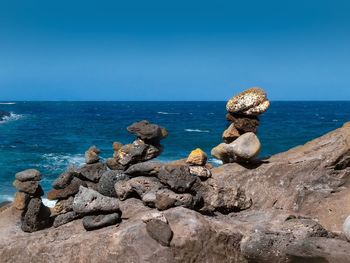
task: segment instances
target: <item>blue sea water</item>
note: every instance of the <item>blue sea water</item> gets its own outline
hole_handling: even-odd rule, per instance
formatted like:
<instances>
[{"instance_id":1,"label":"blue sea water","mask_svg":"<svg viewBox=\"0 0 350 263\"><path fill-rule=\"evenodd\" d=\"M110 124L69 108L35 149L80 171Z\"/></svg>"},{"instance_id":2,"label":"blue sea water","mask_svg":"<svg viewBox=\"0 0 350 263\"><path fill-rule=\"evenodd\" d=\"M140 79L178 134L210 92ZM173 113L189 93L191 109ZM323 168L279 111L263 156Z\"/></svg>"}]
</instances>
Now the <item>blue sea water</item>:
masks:
<instances>
[{"instance_id":1,"label":"blue sea water","mask_svg":"<svg viewBox=\"0 0 350 263\"><path fill-rule=\"evenodd\" d=\"M145 119L168 128L169 136L163 141L164 151L158 159L165 161L185 158L195 147L201 147L209 154L212 147L221 142L221 135L227 124L225 117L225 102L18 102L8 104L0 103L0 110L11 111L12 117L0 123L0 201L11 200L15 190L12 186L15 173L26 168L35 168L40 170L43 175L42 185L45 191L49 190L52 181L71 163L78 165L84 163L84 152L90 145L95 145L102 150L102 157L107 158L113 154L112 144L115 140L127 144L135 138L126 131L126 127L136 121ZM302 144L327 132L339 127L345 122L350 120L350 102L272 102L269 110L262 116L258 134L263 146L261 156L266 156L289 149L294 146Z\"/></svg>"}]
</instances>

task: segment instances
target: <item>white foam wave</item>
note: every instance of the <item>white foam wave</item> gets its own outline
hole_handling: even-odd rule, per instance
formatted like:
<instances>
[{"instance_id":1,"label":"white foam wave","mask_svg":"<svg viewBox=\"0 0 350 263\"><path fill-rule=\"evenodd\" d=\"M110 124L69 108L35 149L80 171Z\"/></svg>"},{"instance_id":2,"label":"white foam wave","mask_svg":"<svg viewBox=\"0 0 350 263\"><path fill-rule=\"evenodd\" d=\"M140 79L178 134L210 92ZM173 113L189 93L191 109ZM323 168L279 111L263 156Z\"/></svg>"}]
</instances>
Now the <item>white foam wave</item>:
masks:
<instances>
[{"instance_id":1,"label":"white foam wave","mask_svg":"<svg viewBox=\"0 0 350 263\"><path fill-rule=\"evenodd\" d=\"M211 131L207 130L193 129L185 129L185 131L190 132L206 133L209 133Z\"/></svg>"},{"instance_id":2,"label":"white foam wave","mask_svg":"<svg viewBox=\"0 0 350 263\"><path fill-rule=\"evenodd\" d=\"M42 157L45 161L44 168L51 170L58 170L64 168L69 165L80 166L84 164L85 163L85 159L83 154L69 155L71 154L62 154L50 153L48 154L43 154Z\"/></svg>"},{"instance_id":3,"label":"white foam wave","mask_svg":"<svg viewBox=\"0 0 350 263\"><path fill-rule=\"evenodd\" d=\"M211 163L214 165L221 165L224 163L222 161L214 158L210 158L209 161Z\"/></svg>"},{"instance_id":4,"label":"white foam wave","mask_svg":"<svg viewBox=\"0 0 350 263\"><path fill-rule=\"evenodd\" d=\"M20 114L16 114L12 112L11 111L10 116L6 116L2 118L4 119L1 121L0 122L1 123L3 123L11 121L15 121L23 117L24 116Z\"/></svg>"},{"instance_id":5,"label":"white foam wave","mask_svg":"<svg viewBox=\"0 0 350 263\"><path fill-rule=\"evenodd\" d=\"M44 205L50 208L53 208L55 205L57 201L55 200L49 200L45 198L42 198L42 201Z\"/></svg>"},{"instance_id":6,"label":"white foam wave","mask_svg":"<svg viewBox=\"0 0 350 263\"><path fill-rule=\"evenodd\" d=\"M169 115L178 115L181 113L175 113L177 112L172 113L166 112L157 112L158 114Z\"/></svg>"},{"instance_id":7,"label":"white foam wave","mask_svg":"<svg viewBox=\"0 0 350 263\"><path fill-rule=\"evenodd\" d=\"M8 201L12 202L14 199L14 197L10 195L0 195L0 203L3 202Z\"/></svg>"},{"instance_id":8,"label":"white foam wave","mask_svg":"<svg viewBox=\"0 0 350 263\"><path fill-rule=\"evenodd\" d=\"M13 102L0 102L0 105L14 105L17 103Z\"/></svg>"}]
</instances>

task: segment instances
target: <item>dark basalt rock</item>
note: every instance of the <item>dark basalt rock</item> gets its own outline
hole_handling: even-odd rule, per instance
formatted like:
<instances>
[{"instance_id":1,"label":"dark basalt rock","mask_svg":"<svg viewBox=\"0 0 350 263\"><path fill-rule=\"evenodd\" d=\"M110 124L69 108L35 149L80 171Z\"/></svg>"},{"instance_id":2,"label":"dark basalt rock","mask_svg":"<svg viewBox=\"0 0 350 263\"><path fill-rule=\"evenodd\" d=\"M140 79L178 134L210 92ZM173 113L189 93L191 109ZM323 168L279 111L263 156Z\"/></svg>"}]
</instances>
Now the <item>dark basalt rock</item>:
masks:
<instances>
[{"instance_id":1,"label":"dark basalt rock","mask_svg":"<svg viewBox=\"0 0 350 263\"><path fill-rule=\"evenodd\" d=\"M109 158L106 160L106 164L109 169L114 170L127 170L125 169L129 166L124 166L118 162L118 159L114 158Z\"/></svg>"},{"instance_id":2,"label":"dark basalt rock","mask_svg":"<svg viewBox=\"0 0 350 263\"><path fill-rule=\"evenodd\" d=\"M163 164L161 162L153 161L145 161L147 162L143 162L135 164L129 167L125 172L127 174L131 176L154 176L158 174L159 170Z\"/></svg>"},{"instance_id":3,"label":"dark basalt rock","mask_svg":"<svg viewBox=\"0 0 350 263\"><path fill-rule=\"evenodd\" d=\"M82 180L76 177L73 177L72 181L63 189L52 189L52 190L48 192L48 199L50 200L65 199L70 196L74 195L79 191L79 187L82 186L86 186L86 183Z\"/></svg>"},{"instance_id":4,"label":"dark basalt rock","mask_svg":"<svg viewBox=\"0 0 350 263\"><path fill-rule=\"evenodd\" d=\"M74 167L69 167L68 170L61 174L52 184L53 188L58 189L63 189L69 185L73 178L79 176L79 174Z\"/></svg>"},{"instance_id":5,"label":"dark basalt rock","mask_svg":"<svg viewBox=\"0 0 350 263\"><path fill-rule=\"evenodd\" d=\"M59 215L55 217L53 224L54 227L56 228L60 226L68 223L78 218L79 218L79 216L76 212L72 211L62 214Z\"/></svg>"},{"instance_id":6,"label":"dark basalt rock","mask_svg":"<svg viewBox=\"0 0 350 263\"><path fill-rule=\"evenodd\" d=\"M22 182L18 180L16 180L13 182L13 186L18 190L29 194L32 196L41 196L44 194L42 189L38 181L28 181Z\"/></svg>"},{"instance_id":7,"label":"dark basalt rock","mask_svg":"<svg viewBox=\"0 0 350 263\"><path fill-rule=\"evenodd\" d=\"M96 163L94 164L87 164L78 169L79 174L81 174L81 176L93 182L98 182L104 172L107 171L107 167L106 164L102 163Z\"/></svg>"},{"instance_id":8,"label":"dark basalt rock","mask_svg":"<svg viewBox=\"0 0 350 263\"><path fill-rule=\"evenodd\" d=\"M29 181L40 181L41 179L41 174L38 170L34 169L29 169L16 173L16 176L15 174L16 179L22 182Z\"/></svg>"},{"instance_id":9,"label":"dark basalt rock","mask_svg":"<svg viewBox=\"0 0 350 263\"><path fill-rule=\"evenodd\" d=\"M195 201L192 195L187 193L179 194L172 191L168 189L160 189L162 190L158 190L155 194L155 207L160 210L165 210L171 208L169 207L177 206L181 206L193 209L195 205L194 202Z\"/></svg>"},{"instance_id":10,"label":"dark basalt rock","mask_svg":"<svg viewBox=\"0 0 350 263\"><path fill-rule=\"evenodd\" d=\"M160 244L163 246L169 246L173 236L173 232L168 224L158 219L150 219L146 224L146 229L148 234L155 240Z\"/></svg>"},{"instance_id":11,"label":"dark basalt rock","mask_svg":"<svg viewBox=\"0 0 350 263\"><path fill-rule=\"evenodd\" d=\"M121 180L126 180L130 179L123 171L113 170L109 171L106 171L102 176L97 186L97 191L102 194L106 196L113 197L117 197L115 190L115 186L114 188L115 183Z\"/></svg>"},{"instance_id":12,"label":"dark basalt rock","mask_svg":"<svg viewBox=\"0 0 350 263\"><path fill-rule=\"evenodd\" d=\"M198 177L191 175L190 171L188 166L184 165L163 165L159 171L158 176L159 180L164 184L166 184L168 187L176 192L184 193L185 192L190 192L191 188L198 178Z\"/></svg>"},{"instance_id":13,"label":"dark basalt rock","mask_svg":"<svg viewBox=\"0 0 350 263\"><path fill-rule=\"evenodd\" d=\"M153 124L149 123L149 122L145 120L143 121L137 122L129 126L127 129L130 133L134 134L139 138L150 144L159 144L159 141L164 138L168 135L168 133L166 129L160 126Z\"/></svg>"},{"instance_id":14,"label":"dark basalt rock","mask_svg":"<svg viewBox=\"0 0 350 263\"><path fill-rule=\"evenodd\" d=\"M94 215L85 216L82 221L84 228L89 231L101 228L119 223L121 220L120 214L118 213L114 213L110 214L106 214Z\"/></svg>"},{"instance_id":15,"label":"dark basalt rock","mask_svg":"<svg viewBox=\"0 0 350 263\"><path fill-rule=\"evenodd\" d=\"M256 133L259 125L259 121L258 117L250 116L239 115L235 116L229 114L230 116L228 119L232 122L235 128L242 134L247 132L251 132Z\"/></svg>"},{"instance_id":16,"label":"dark basalt rock","mask_svg":"<svg viewBox=\"0 0 350 263\"><path fill-rule=\"evenodd\" d=\"M11 115L11 113L9 112L0 110L0 121L3 121L5 117L10 117Z\"/></svg>"},{"instance_id":17,"label":"dark basalt rock","mask_svg":"<svg viewBox=\"0 0 350 263\"><path fill-rule=\"evenodd\" d=\"M43 205L41 199L35 197L30 200L26 211L21 221L21 229L26 232L32 232L40 230L45 228L51 226L52 222L50 218L50 209Z\"/></svg>"}]
</instances>

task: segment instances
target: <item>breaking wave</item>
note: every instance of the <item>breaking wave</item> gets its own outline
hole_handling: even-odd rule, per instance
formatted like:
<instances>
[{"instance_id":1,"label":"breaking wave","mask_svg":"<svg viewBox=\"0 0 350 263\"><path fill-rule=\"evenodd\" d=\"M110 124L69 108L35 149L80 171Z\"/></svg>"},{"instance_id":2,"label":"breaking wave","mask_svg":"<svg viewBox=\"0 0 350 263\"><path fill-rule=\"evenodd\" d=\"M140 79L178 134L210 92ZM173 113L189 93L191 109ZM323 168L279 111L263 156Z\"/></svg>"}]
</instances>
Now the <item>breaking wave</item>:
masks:
<instances>
[{"instance_id":1,"label":"breaking wave","mask_svg":"<svg viewBox=\"0 0 350 263\"><path fill-rule=\"evenodd\" d=\"M158 114L169 115L178 115L181 113L175 113L177 112L172 113L166 112L157 112Z\"/></svg>"},{"instance_id":2,"label":"breaking wave","mask_svg":"<svg viewBox=\"0 0 350 263\"><path fill-rule=\"evenodd\" d=\"M185 129L186 132L191 132L206 133L210 133L210 131L208 130L192 129Z\"/></svg>"},{"instance_id":3,"label":"breaking wave","mask_svg":"<svg viewBox=\"0 0 350 263\"><path fill-rule=\"evenodd\" d=\"M2 118L4 119L0 121L0 123L3 123L11 121L15 121L23 117L24 116L20 114L16 114L11 112L10 115L11 116L6 116Z\"/></svg>"}]
</instances>

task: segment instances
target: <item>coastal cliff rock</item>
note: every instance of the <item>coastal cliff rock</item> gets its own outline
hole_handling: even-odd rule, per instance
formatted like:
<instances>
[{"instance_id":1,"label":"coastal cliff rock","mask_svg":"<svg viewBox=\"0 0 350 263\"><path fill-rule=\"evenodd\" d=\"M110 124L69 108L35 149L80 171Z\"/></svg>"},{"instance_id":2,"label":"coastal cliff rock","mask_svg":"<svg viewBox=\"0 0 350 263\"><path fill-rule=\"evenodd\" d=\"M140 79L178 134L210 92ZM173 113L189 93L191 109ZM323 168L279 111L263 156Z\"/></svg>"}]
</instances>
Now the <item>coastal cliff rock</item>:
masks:
<instances>
[{"instance_id":1,"label":"coastal cliff rock","mask_svg":"<svg viewBox=\"0 0 350 263\"><path fill-rule=\"evenodd\" d=\"M165 167L155 163L150 163L129 169L129 173L140 174L144 169L149 175L142 177L135 177L127 181L117 181L116 193L135 192L141 200L131 197L123 201L103 196L92 190L85 189L93 194L86 199L88 204L107 198L108 202L99 202L97 208L101 210L100 204L112 203L112 209L103 209L107 214L99 216L93 213L83 219L76 219L74 211L62 215L76 220L60 226L62 218L56 224L57 228L50 228L28 234L21 230L21 211L9 205L0 211L0 259L5 262L106 262L292 262L349 262L350 244L342 232L344 221L350 213L350 122L342 127L306 144L263 160L246 163L230 163L211 169L211 177L204 181L198 180L192 181L188 172L182 165L186 160L179 161ZM201 194L202 206L198 211L183 207L172 207L171 202L192 201L187 197L196 198L185 191L192 189ZM122 213L120 225L107 226L118 221L119 209ZM107 227L93 231L85 231L84 227L94 229L103 226ZM184 193L173 193L166 185L171 187ZM177 188L176 178L180 176L182 184ZM155 209L147 206L146 202L154 202ZM34 213L35 220L40 221L38 214ZM184 177L177 172L186 170ZM149 218L149 214L156 214L155 219ZM158 177L165 182L160 184ZM159 212L164 206L167 210Z\"/></svg>"}]
</instances>

